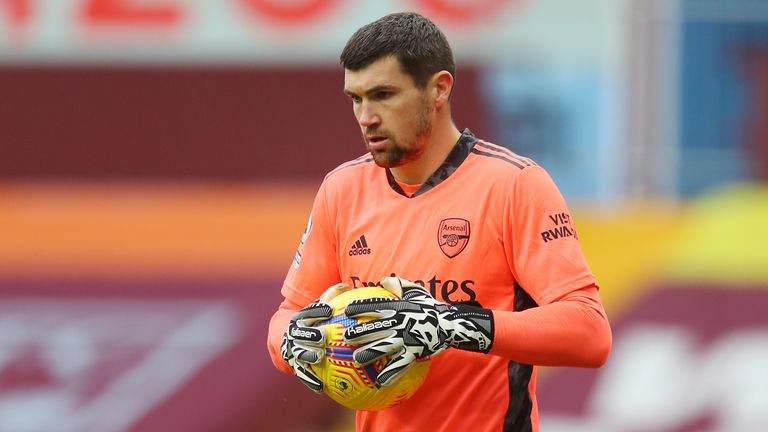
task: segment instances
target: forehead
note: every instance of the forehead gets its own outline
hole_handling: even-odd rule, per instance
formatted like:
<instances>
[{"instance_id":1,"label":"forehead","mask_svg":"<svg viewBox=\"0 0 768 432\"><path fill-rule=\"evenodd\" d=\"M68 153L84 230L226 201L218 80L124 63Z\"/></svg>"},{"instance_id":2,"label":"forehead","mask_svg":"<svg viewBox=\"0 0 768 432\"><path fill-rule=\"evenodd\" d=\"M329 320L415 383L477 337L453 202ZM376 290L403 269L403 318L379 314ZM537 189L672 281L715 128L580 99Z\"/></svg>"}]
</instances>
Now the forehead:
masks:
<instances>
[{"instance_id":1,"label":"forehead","mask_svg":"<svg viewBox=\"0 0 768 432\"><path fill-rule=\"evenodd\" d=\"M356 92L363 92L367 89L381 85L395 85L401 87L405 87L413 84L411 77L403 72L401 67L397 58L393 56L389 56L378 60L363 69L352 71L345 68L344 83L344 88L349 91Z\"/></svg>"}]
</instances>

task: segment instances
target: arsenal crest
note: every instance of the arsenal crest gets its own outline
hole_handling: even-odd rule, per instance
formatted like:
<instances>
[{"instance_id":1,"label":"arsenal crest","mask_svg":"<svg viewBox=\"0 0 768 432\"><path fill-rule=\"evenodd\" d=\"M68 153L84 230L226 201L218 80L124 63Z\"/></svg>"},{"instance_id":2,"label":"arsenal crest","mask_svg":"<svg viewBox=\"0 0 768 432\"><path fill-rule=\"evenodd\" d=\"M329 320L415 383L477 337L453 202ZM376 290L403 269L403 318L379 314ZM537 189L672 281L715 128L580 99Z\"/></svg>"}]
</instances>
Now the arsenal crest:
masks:
<instances>
[{"instance_id":1,"label":"arsenal crest","mask_svg":"<svg viewBox=\"0 0 768 432\"><path fill-rule=\"evenodd\" d=\"M456 256L464 250L468 243L470 235L470 224L468 220L457 218L449 218L441 221L438 230L438 243L441 250L448 258L452 258Z\"/></svg>"}]
</instances>

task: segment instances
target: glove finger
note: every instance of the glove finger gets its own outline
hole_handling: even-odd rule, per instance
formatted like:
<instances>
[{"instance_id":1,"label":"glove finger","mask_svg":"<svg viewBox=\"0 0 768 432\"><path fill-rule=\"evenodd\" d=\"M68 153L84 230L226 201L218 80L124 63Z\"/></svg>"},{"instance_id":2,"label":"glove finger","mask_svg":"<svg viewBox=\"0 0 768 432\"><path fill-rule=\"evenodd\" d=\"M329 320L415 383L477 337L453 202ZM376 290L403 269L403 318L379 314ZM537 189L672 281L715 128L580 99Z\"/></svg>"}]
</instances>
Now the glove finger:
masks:
<instances>
[{"instance_id":1,"label":"glove finger","mask_svg":"<svg viewBox=\"0 0 768 432\"><path fill-rule=\"evenodd\" d=\"M353 345L360 345L394 335L394 330L400 323L399 318L395 317L390 318L386 318L373 320L353 325L347 328L344 333L344 340Z\"/></svg>"},{"instance_id":2,"label":"glove finger","mask_svg":"<svg viewBox=\"0 0 768 432\"><path fill-rule=\"evenodd\" d=\"M415 355L406 350L402 350L401 353L394 357L379 373L375 381L382 386L386 386L394 384L398 379L406 373L416 359Z\"/></svg>"},{"instance_id":3,"label":"glove finger","mask_svg":"<svg viewBox=\"0 0 768 432\"><path fill-rule=\"evenodd\" d=\"M318 327L308 327L295 324L290 324L288 330L288 335L295 341L301 342L305 345L316 346L320 346L324 344L325 340L325 329Z\"/></svg>"},{"instance_id":4,"label":"glove finger","mask_svg":"<svg viewBox=\"0 0 768 432\"><path fill-rule=\"evenodd\" d=\"M293 352L291 348L291 344L289 340L287 335L285 335L282 340L281 347L281 355L282 357L285 361L290 363L290 361L293 357Z\"/></svg>"},{"instance_id":5,"label":"glove finger","mask_svg":"<svg viewBox=\"0 0 768 432\"><path fill-rule=\"evenodd\" d=\"M380 283L380 285L389 291L401 298L404 291L409 288L415 288L424 289L424 287L413 282L409 280L397 277L385 277Z\"/></svg>"},{"instance_id":6,"label":"glove finger","mask_svg":"<svg viewBox=\"0 0 768 432\"><path fill-rule=\"evenodd\" d=\"M314 302L296 313L291 319L292 322L302 321L306 325L319 321L331 318L333 315L333 307L327 303L321 302Z\"/></svg>"},{"instance_id":7,"label":"glove finger","mask_svg":"<svg viewBox=\"0 0 768 432\"><path fill-rule=\"evenodd\" d=\"M428 291L422 287L418 286L417 287L409 288L404 289L403 296L402 295L403 300L407 300L411 301L421 299L428 299L435 300Z\"/></svg>"},{"instance_id":8,"label":"glove finger","mask_svg":"<svg viewBox=\"0 0 768 432\"><path fill-rule=\"evenodd\" d=\"M318 301L322 303L326 303L340 294L351 289L347 283L339 283L332 286L327 289L320 297Z\"/></svg>"},{"instance_id":9,"label":"glove finger","mask_svg":"<svg viewBox=\"0 0 768 432\"><path fill-rule=\"evenodd\" d=\"M422 306L426 306L431 308L435 308L438 312L443 312L448 310L450 306L437 300L427 291L421 288L408 288L404 291L403 300Z\"/></svg>"},{"instance_id":10,"label":"glove finger","mask_svg":"<svg viewBox=\"0 0 768 432\"><path fill-rule=\"evenodd\" d=\"M377 297L372 298L352 300L345 308L345 314L349 317L369 317L382 318L389 317L400 311L419 311L422 309L418 306L401 300L394 300L389 298Z\"/></svg>"},{"instance_id":11,"label":"glove finger","mask_svg":"<svg viewBox=\"0 0 768 432\"><path fill-rule=\"evenodd\" d=\"M402 338L389 337L384 339L378 340L357 349L353 352L353 360L363 366L367 365L385 356L394 354L402 350L403 346Z\"/></svg>"},{"instance_id":12,"label":"glove finger","mask_svg":"<svg viewBox=\"0 0 768 432\"><path fill-rule=\"evenodd\" d=\"M309 364L316 364L320 362L324 355L324 349L299 345L297 344L293 346L292 352L295 357L297 361Z\"/></svg>"},{"instance_id":13,"label":"glove finger","mask_svg":"<svg viewBox=\"0 0 768 432\"><path fill-rule=\"evenodd\" d=\"M313 391L317 393L321 393L323 389L323 383L315 373L311 371L311 369L299 363L297 363L294 369L297 377L301 380L300 381Z\"/></svg>"},{"instance_id":14,"label":"glove finger","mask_svg":"<svg viewBox=\"0 0 768 432\"><path fill-rule=\"evenodd\" d=\"M403 286L400 278L394 277L386 277L380 281L379 285L380 285L385 289L396 295L398 298L402 298L402 290Z\"/></svg>"}]
</instances>

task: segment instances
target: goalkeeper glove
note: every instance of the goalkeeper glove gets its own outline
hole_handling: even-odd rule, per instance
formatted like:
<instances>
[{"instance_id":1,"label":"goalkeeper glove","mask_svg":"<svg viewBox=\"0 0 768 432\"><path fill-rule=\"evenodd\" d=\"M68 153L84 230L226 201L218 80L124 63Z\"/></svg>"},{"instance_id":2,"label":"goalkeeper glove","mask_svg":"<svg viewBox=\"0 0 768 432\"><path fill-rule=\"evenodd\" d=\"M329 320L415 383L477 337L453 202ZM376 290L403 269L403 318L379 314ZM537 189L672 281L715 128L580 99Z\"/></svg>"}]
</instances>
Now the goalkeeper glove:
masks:
<instances>
[{"instance_id":1,"label":"goalkeeper glove","mask_svg":"<svg viewBox=\"0 0 768 432\"><path fill-rule=\"evenodd\" d=\"M362 365L366 365L391 354L391 359L379 373L376 379L377 383L384 386L392 384L405 373L415 360L437 355L449 347L486 353L491 349L494 332L494 323L492 311L468 303L446 304L436 300L421 286L401 278L387 277L380 282L383 287L397 295L400 299L377 298L354 300L346 308L346 314L350 317L370 317L374 320L352 326L345 331L344 338L351 345L364 345L353 352L353 359Z\"/></svg>"},{"instance_id":2,"label":"goalkeeper glove","mask_svg":"<svg viewBox=\"0 0 768 432\"><path fill-rule=\"evenodd\" d=\"M327 302L349 288L346 283L339 283L327 289L319 299L300 310L291 319L287 330L283 337L281 347L281 354L283 358L294 370L297 377L308 387L316 393L321 393L323 389L323 383L311 369L309 365L319 363L324 356L325 332L323 328L311 327L315 323L329 319L333 316L333 307Z\"/></svg>"}]
</instances>

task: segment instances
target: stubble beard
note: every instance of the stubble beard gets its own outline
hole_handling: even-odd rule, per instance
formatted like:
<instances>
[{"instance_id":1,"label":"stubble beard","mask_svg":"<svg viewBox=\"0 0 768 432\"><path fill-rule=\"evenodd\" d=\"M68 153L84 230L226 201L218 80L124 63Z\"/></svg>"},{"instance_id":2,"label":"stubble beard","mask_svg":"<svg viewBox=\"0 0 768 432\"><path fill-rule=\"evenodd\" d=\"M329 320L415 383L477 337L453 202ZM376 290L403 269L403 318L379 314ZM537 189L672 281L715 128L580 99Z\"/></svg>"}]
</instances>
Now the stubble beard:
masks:
<instances>
[{"instance_id":1,"label":"stubble beard","mask_svg":"<svg viewBox=\"0 0 768 432\"><path fill-rule=\"evenodd\" d=\"M425 148L424 144L432 134L432 123L430 117L431 113L427 105L426 100L421 111L415 127L415 131L404 144L400 144L394 136L387 136L390 141L390 146L382 150L370 151L375 163L379 166L385 168L391 168L401 166L411 161L419 159L424 152Z\"/></svg>"}]
</instances>

